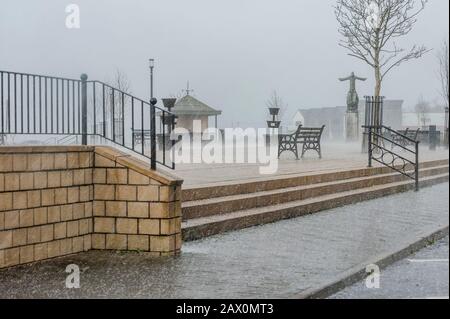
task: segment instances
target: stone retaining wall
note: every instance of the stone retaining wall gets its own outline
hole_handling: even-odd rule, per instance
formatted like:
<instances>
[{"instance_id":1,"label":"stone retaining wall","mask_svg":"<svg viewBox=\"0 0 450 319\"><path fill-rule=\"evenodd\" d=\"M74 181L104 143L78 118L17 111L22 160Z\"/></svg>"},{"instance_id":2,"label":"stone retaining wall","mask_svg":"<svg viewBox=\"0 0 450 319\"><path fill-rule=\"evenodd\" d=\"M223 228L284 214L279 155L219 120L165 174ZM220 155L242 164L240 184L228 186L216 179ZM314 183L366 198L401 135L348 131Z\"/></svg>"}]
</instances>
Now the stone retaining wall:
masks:
<instances>
[{"instance_id":1,"label":"stone retaining wall","mask_svg":"<svg viewBox=\"0 0 450 319\"><path fill-rule=\"evenodd\" d=\"M131 250L150 252L156 256L177 254L181 247L181 180L160 172L151 171L147 164L110 147L78 146L53 146L51 147L0 147L0 268L96 249Z\"/></svg>"}]
</instances>

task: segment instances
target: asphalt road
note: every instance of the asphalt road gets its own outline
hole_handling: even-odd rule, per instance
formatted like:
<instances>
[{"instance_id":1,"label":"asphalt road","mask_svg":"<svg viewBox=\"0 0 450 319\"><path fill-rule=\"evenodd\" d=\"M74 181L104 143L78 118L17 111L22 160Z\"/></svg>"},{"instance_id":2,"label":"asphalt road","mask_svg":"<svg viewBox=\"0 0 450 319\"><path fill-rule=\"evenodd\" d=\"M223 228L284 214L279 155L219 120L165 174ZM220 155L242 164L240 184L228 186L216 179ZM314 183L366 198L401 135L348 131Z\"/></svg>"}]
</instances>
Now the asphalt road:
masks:
<instances>
[{"instance_id":1,"label":"asphalt road","mask_svg":"<svg viewBox=\"0 0 450 319\"><path fill-rule=\"evenodd\" d=\"M331 299L449 299L449 237L446 238L422 250L411 256L388 267L380 272L379 282L380 288L374 288L370 289L366 287L366 280L353 285L332 296ZM368 283L375 283L373 280Z\"/></svg>"}]
</instances>

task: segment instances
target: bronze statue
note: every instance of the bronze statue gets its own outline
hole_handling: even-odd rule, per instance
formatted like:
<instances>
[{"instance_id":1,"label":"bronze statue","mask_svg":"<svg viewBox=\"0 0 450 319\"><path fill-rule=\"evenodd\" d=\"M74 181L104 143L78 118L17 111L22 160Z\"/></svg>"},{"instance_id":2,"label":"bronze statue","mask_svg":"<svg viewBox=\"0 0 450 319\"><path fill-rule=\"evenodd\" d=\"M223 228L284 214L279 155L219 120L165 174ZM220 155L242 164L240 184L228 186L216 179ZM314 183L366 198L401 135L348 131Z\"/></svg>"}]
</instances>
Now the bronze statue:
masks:
<instances>
[{"instance_id":1,"label":"bronze statue","mask_svg":"<svg viewBox=\"0 0 450 319\"><path fill-rule=\"evenodd\" d=\"M341 78L338 80L343 81L350 81L350 88L347 97L347 112L356 112L358 111L359 99L356 89L356 80L364 81L368 80L365 78L357 77L353 71L350 76L346 78Z\"/></svg>"}]
</instances>

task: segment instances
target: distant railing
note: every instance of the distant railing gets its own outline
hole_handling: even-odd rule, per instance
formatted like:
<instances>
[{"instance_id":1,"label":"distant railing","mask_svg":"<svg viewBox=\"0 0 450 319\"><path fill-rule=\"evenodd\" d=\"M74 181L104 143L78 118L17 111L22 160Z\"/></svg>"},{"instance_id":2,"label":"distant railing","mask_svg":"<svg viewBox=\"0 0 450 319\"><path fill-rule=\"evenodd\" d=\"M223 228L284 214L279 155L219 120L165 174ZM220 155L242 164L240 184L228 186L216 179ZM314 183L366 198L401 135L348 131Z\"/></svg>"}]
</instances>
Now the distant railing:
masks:
<instances>
[{"instance_id":1,"label":"distant railing","mask_svg":"<svg viewBox=\"0 0 450 319\"><path fill-rule=\"evenodd\" d=\"M170 159L175 141L170 138L171 133L174 129L176 118L174 114L156 106L156 99L148 102L100 81L88 81L87 75L82 75L80 80L32 74L4 71L0 71L0 136L15 134L68 135L81 135L82 144L87 145L89 136L96 136L150 159L151 168L156 169L157 163L174 170L176 164ZM157 143L158 137L165 142ZM160 124L156 125L158 117Z\"/></svg>"},{"instance_id":2,"label":"distant railing","mask_svg":"<svg viewBox=\"0 0 450 319\"><path fill-rule=\"evenodd\" d=\"M420 142L398 132L386 126L364 126L368 133L368 155L369 167L372 167L373 160L392 169L414 180L416 192L419 190L419 144ZM404 152L401 156L398 151L394 152L394 146L400 148ZM388 148L388 144L390 145L390 149Z\"/></svg>"}]
</instances>

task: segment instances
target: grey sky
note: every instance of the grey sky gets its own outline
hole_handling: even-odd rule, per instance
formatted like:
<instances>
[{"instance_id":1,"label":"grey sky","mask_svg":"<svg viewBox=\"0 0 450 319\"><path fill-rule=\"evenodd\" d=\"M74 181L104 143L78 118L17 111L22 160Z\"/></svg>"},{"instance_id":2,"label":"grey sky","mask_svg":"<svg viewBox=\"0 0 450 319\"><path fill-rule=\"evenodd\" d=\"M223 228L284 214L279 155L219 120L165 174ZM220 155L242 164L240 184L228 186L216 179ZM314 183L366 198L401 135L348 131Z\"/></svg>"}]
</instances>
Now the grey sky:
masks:
<instances>
[{"instance_id":1,"label":"grey sky","mask_svg":"<svg viewBox=\"0 0 450 319\"><path fill-rule=\"evenodd\" d=\"M334 0L87 0L0 0L0 69L78 78L82 72L88 73L90 79L105 80L111 77L117 67L125 73L131 82L132 91L136 96L148 98L148 57L156 58L156 96L161 97L180 94L189 79L196 96L212 106L224 110L220 125L261 125L267 114L264 102L275 88L289 106L288 117L298 108L325 107L345 104L348 83L341 83L336 78L346 76L352 71L369 78L367 82L357 84L360 96L373 94L373 78L370 68L346 55L346 51L338 46L339 37L333 10ZM413 105L422 94L425 99L440 101L435 51L420 60L408 63L391 73L384 85L384 95L393 99L405 99L407 107ZM437 49L448 36L449 0L430 0L413 32L401 43L406 46L417 43ZM81 29L77 30L65 28L65 6L71 3L79 4L81 12Z\"/></svg>"}]
</instances>

